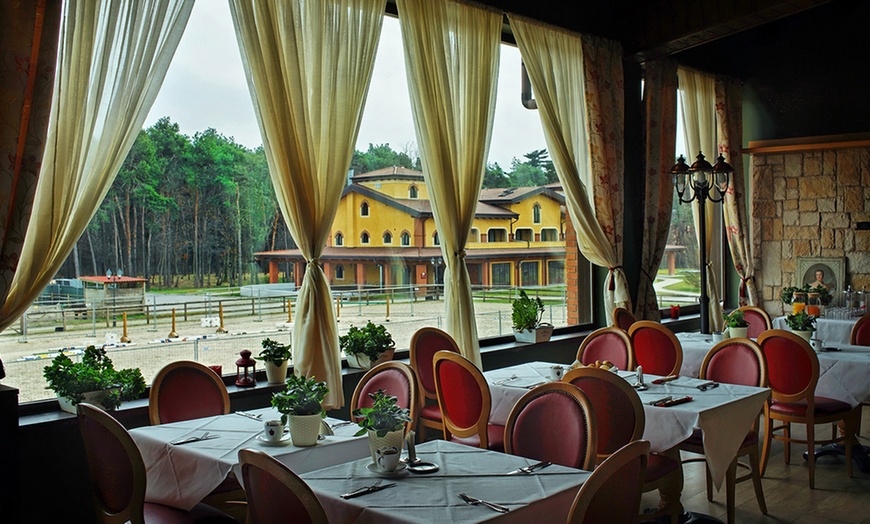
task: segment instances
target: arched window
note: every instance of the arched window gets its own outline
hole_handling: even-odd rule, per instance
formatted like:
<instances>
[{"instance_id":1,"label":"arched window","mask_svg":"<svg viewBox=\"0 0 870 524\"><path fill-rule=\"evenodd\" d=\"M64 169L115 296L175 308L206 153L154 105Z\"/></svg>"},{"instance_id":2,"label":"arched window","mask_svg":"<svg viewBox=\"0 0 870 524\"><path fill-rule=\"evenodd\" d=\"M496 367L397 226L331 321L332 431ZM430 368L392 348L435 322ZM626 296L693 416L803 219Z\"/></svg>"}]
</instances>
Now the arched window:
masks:
<instances>
[{"instance_id":1,"label":"arched window","mask_svg":"<svg viewBox=\"0 0 870 524\"><path fill-rule=\"evenodd\" d=\"M412 184L409 188L409 198L413 199L417 199L418 197L418 190L416 186Z\"/></svg>"},{"instance_id":2,"label":"arched window","mask_svg":"<svg viewBox=\"0 0 870 524\"><path fill-rule=\"evenodd\" d=\"M367 232L363 232L360 237L360 240L362 244L369 244L370 240L370 236Z\"/></svg>"},{"instance_id":3,"label":"arched window","mask_svg":"<svg viewBox=\"0 0 870 524\"><path fill-rule=\"evenodd\" d=\"M433 235L433 244L434 246L438 246L440 245L440 241L439 236L437 230Z\"/></svg>"},{"instance_id":4,"label":"arched window","mask_svg":"<svg viewBox=\"0 0 870 524\"><path fill-rule=\"evenodd\" d=\"M334 241L334 245L337 246L343 246L343 235L340 231L335 234Z\"/></svg>"},{"instance_id":5,"label":"arched window","mask_svg":"<svg viewBox=\"0 0 870 524\"><path fill-rule=\"evenodd\" d=\"M403 232L401 235L401 245L404 246L410 246L411 244L410 238L410 234L407 232Z\"/></svg>"},{"instance_id":6,"label":"arched window","mask_svg":"<svg viewBox=\"0 0 870 524\"><path fill-rule=\"evenodd\" d=\"M370 211L368 202L363 201L360 207L360 216L366 217L369 216Z\"/></svg>"},{"instance_id":7,"label":"arched window","mask_svg":"<svg viewBox=\"0 0 870 524\"><path fill-rule=\"evenodd\" d=\"M480 233L478 228L472 228L470 231L469 235L468 242L479 242L480 238Z\"/></svg>"},{"instance_id":8,"label":"arched window","mask_svg":"<svg viewBox=\"0 0 870 524\"><path fill-rule=\"evenodd\" d=\"M541 222L541 207L539 204L535 204L533 208L533 223L536 224L540 224Z\"/></svg>"},{"instance_id":9,"label":"arched window","mask_svg":"<svg viewBox=\"0 0 870 524\"><path fill-rule=\"evenodd\" d=\"M383 243L386 244L392 244L392 237L391 233L388 231L383 233Z\"/></svg>"},{"instance_id":10,"label":"arched window","mask_svg":"<svg viewBox=\"0 0 870 524\"><path fill-rule=\"evenodd\" d=\"M487 237L487 241L491 243L494 242L507 242L507 230L502 228L492 228L488 230Z\"/></svg>"},{"instance_id":11,"label":"arched window","mask_svg":"<svg viewBox=\"0 0 870 524\"><path fill-rule=\"evenodd\" d=\"M343 265L337 265L335 269L335 278L338 280L343 280L344 278L344 269Z\"/></svg>"}]
</instances>

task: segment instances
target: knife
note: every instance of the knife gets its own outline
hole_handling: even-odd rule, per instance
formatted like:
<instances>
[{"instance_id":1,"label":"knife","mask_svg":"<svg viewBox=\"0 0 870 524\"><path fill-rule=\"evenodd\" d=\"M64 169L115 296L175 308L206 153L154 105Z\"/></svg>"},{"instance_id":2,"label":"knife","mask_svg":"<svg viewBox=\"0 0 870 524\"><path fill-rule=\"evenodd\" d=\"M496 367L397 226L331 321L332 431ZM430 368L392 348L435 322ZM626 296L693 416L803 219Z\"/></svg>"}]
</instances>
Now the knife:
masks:
<instances>
[{"instance_id":1,"label":"knife","mask_svg":"<svg viewBox=\"0 0 870 524\"><path fill-rule=\"evenodd\" d=\"M718 383L714 381L710 381L703 383L696 386L699 390L704 391L715 388L719 386L719 383Z\"/></svg>"},{"instance_id":2,"label":"knife","mask_svg":"<svg viewBox=\"0 0 870 524\"><path fill-rule=\"evenodd\" d=\"M676 380L677 379L681 377L678 375L670 375L670 376L658 378L653 380L652 383L658 385L663 384L667 382Z\"/></svg>"},{"instance_id":3,"label":"knife","mask_svg":"<svg viewBox=\"0 0 870 524\"><path fill-rule=\"evenodd\" d=\"M391 483L387 484L379 485L376 486L372 485L364 487L348 493L339 496L344 499L349 499L375 492L391 487L396 486L396 483Z\"/></svg>"},{"instance_id":4,"label":"knife","mask_svg":"<svg viewBox=\"0 0 870 524\"><path fill-rule=\"evenodd\" d=\"M671 401L674 398L671 396L667 396L653 401L648 402L648 405L655 406Z\"/></svg>"},{"instance_id":5,"label":"knife","mask_svg":"<svg viewBox=\"0 0 870 524\"><path fill-rule=\"evenodd\" d=\"M181 445L196 442L219 438L219 435L208 435L203 437L201 436L192 437L169 443L172 445Z\"/></svg>"},{"instance_id":6,"label":"knife","mask_svg":"<svg viewBox=\"0 0 870 524\"><path fill-rule=\"evenodd\" d=\"M255 420L261 421L262 414L255 414L242 411L236 411L235 414Z\"/></svg>"},{"instance_id":7,"label":"knife","mask_svg":"<svg viewBox=\"0 0 870 524\"><path fill-rule=\"evenodd\" d=\"M686 396L680 398L668 400L663 402L655 405L661 407L668 407L688 402L692 401L694 399L690 396Z\"/></svg>"},{"instance_id":8,"label":"knife","mask_svg":"<svg viewBox=\"0 0 870 524\"><path fill-rule=\"evenodd\" d=\"M530 474L538 470L543 469L553 464L548 461L542 461L535 464L519 468L519 469L508 472L507 475L524 474Z\"/></svg>"}]
</instances>

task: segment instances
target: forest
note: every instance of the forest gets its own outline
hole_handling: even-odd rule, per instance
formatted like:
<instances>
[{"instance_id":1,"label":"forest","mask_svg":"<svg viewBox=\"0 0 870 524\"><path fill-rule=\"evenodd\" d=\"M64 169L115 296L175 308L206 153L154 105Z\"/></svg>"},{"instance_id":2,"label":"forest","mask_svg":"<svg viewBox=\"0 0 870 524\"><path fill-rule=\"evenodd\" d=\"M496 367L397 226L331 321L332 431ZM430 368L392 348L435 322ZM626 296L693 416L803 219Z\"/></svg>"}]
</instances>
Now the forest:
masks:
<instances>
[{"instance_id":1,"label":"forest","mask_svg":"<svg viewBox=\"0 0 870 524\"><path fill-rule=\"evenodd\" d=\"M281 214L272 185L263 147L250 150L212 128L189 136L182 134L178 124L165 117L139 133L110 190L57 276L70 278L86 275L105 275L107 270L148 279L151 285L161 288L177 287L183 278L194 288L243 285L245 278L263 271L252 258L255 252L295 247ZM483 187L511 187L544 185L558 180L546 150L534 150L513 161L508 172L496 163L487 166ZM357 174L395 165L422 171L419 155L414 150L393 151L388 144L370 145L366 152L354 151L350 169Z\"/></svg>"}]
</instances>

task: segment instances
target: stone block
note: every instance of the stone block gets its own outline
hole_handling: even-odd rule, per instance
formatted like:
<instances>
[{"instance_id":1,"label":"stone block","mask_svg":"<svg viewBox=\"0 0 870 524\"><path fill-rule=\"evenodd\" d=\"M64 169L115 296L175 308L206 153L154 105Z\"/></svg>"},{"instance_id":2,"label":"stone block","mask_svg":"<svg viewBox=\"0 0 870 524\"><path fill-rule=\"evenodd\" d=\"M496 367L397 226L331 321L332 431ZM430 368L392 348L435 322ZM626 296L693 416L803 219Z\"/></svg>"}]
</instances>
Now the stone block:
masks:
<instances>
[{"instance_id":1,"label":"stone block","mask_svg":"<svg viewBox=\"0 0 870 524\"><path fill-rule=\"evenodd\" d=\"M854 274L861 274L865 273L870 274L870 252L852 251L854 252L848 253L848 264L849 273Z\"/></svg>"},{"instance_id":2,"label":"stone block","mask_svg":"<svg viewBox=\"0 0 870 524\"><path fill-rule=\"evenodd\" d=\"M811 211L808 211L799 213L799 226L819 226L819 214Z\"/></svg>"},{"instance_id":3,"label":"stone block","mask_svg":"<svg viewBox=\"0 0 870 524\"><path fill-rule=\"evenodd\" d=\"M783 225L787 227L792 226L797 226L799 223L799 212L795 210L784 210L782 214L782 219Z\"/></svg>"},{"instance_id":4,"label":"stone block","mask_svg":"<svg viewBox=\"0 0 870 524\"><path fill-rule=\"evenodd\" d=\"M783 222L781 218L774 218L771 225L772 231L772 240L779 241L783 240Z\"/></svg>"},{"instance_id":5,"label":"stone block","mask_svg":"<svg viewBox=\"0 0 870 524\"><path fill-rule=\"evenodd\" d=\"M791 178L797 178L802 176L803 172L803 155L799 153L790 154L784 155L785 176Z\"/></svg>"},{"instance_id":6,"label":"stone block","mask_svg":"<svg viewBox=\"0 0 870 524\"><path fill-rule=\"evenodd\" d=\"M848 228L850 225L849 215L845 213L821 213L821 224L822 228Z\"/></svg>"},{"instance_id":7,"label":"stone block","mask_svg":"<svg viewBox=\"0 0 870 524\"><path fill-rule=\"evenodd\" d=\"M776 214L776 207L773 200L763 200L757 199L753 201L753 217L764 218L774 217Z\"/></svg>"},{"instance_id":8,"label":"stone block","mask_svg":"<svg viewBox=\"0 0 870 524\"><path fill-rule=\"evenodd\" d=\"M790 226L786 225L784 228L784 240L811 240L819 237L818 231L818 227L814 226Z\"/></svg>"},{"instance_id":9,"label":"stone block","mask_svg":"<svg viewBox=\"0 0 870 524\"><path fill-rule=\"evenodd\" d=\"M854 250L861 251L870 251L870 231L852 231L853 242L854 246Z\"/></svg>"},{"instance_id":10,"label":"stone block","mask_svg":"<svg viewBox=\"0 0 870 524\"><path fill-rule=\"evenodd\" d=\"M855 289L866 289L870 288L870 273L851 273L850 276L850 282L854 290Z\"/></svg>"},{"instance_id":11,"label":"stone block","mask_svg":"<svg viewBox=\"0 0 870 524\"><path fill-rule=\"evenodd\" d=\"M855 248L855 242L856 236L854 231L850 229L844 229L842 230L838 230L838 234L842 234L842 246L843 250L847 253L853 251Z\"/></svg>"},{"instance_id":12,"label":"stone block","mask_svg":"<svg viewBox=\"0 0 870 524\"><path fill-rule=\"evenodd\" d=\"M763 281L767 284L775 286L779 286L781 282L781 278L782 273L780 268L782 260L781 253L781 244L777 242L764 242L762 252L762 271Z\"/></svg>"},{"instance_id":13,"label":"stone block","mask_svg":"<svg viewBox=\"0 0 870 524\"><path fill-rule=\"evenodd\" d=\"M782 264L781 269L783 273L783 279L782 286L788 286L792 285L792 274L794 273L796 264L795 263L795 258L787 257L782 260ZM783 252L790 252L785 249L785 244L783 247ZM785 275L788 275L788 281L785 281Z\"/></svg>"},{"instance_id":14,"label":"stone block","mask_svg":"<svg viewBox=\"0 0 870 524\"><path fill-rule=\"evenodd\" d=\"M811 256L812 252L812 242L808 240L797 240L792 243L792 255L796 257L802 257Z\"/></svg>"},{"instance_id":15,"label":"stone block","mask_svg":"<svg viewBox=\"0 0 870 524\"><path fill-rule=\"evenodd\" d=\"M834 230L830 229L822 229L821 233L820 244L822 249L829 249L834 247L835 243L835 235Z\"/></svg>"},{"instance_id":16,"label":"stone block","mask_svg":"<svg viewBox=\"0 0 870 524\"><path fill-rule=\"evenodd\" d=\"M837 184L836 179L832 176L807 176L800 179L799 184L799 190L801 199L813 199L833 197L837 197Z\"/></svg>"},{"instance_id":17,"label":"stone block","mask_svg":"<svg viewBox=\"0 0 870 524\"><path fill-rule=\"evenodd\" d=\"M837 158L837 176L839 184L846 186L857 186L861 184L861 173L860 166L861 154L859 150L849 149L838 151Z\"/></svg>"},{"instance_id":18,"label":"stone block","mask_svg":"<svg viewBox=\"0 0 870 524\"><path fill-rule=\"evenodd\" d=\"M783 210L788 210L792 211L794 210L798 210L799 206L799 199L795 198L791 199L787 199L783 201Z\"/></svg>"},{"instance_id":19,"label":"stone block","mask_svg":"<svg viewBox=\"0 0 870 524\"><path fill-rule=\"evenodd\" d=\"M773 182L773 198L776 200L784 200L786 193L786 183L785 178L781 177L776 177Z\"/></svg>"},{"instance_id":20,"label":"stone block","mask_svg":"<svg viewBox=\"0 0 870 524\"><path fill-rule=\"evenodd\" d=\"M805 156L803 162L803 176L809 176L814 177L822 174L822 160L820 156Z\"/></svg>"},{"instance_id":21,"label":"stone block","mask_svg":"<svg viewBox=\"0 0 870 524\"><path fill-rule=\"evenodd\" d=\"M829 175L836 174L837 168L837 156L836 151L831 150L823 151L823 174Z\"/></svg>"},{"instance_id":22,"label":"stone block","mask_svg":"<svg viewBox=\"0 0 870 524\"><path fill-rule=\"evenodd\" d=\"M825 199L820 199L816 200L817 210L820 212L836 212L836 199L832 198L827 198Z\"/></svg>"},{"instance_id":23,"label":"stone block","mask_svg":"<svg viewBox=\"0 0 870 524\"><path fill-rule=\"evenodd\" d=\"M769 165L783 165L784 161L784 155L778 154L773 155L766 155L766 163Z\"/></svg>"},{"instance_id":24,"label":"stone block","mask_svg":"<svg viewBox=\"0 0 870 524\"><path fill-rule=\"evenodd\" d=\"M801 198L799 201L799 211L804 212L815 212L817 209L816 200L814 199Z\"/></svg>"},{"instance_id":25,"label":"stone block","mask_svg":"<svg viewBox=\"0 0 870 524\"><path fill-rule=\"evenodd\" d=\"M768 155L760 154L751 155L750 161L750 165L753 169L758 166L763 166L767 164L767 159Z\"/></svg>"},{"instance_id":26,"label":"stone block","mask_svg":"<svg viewBox=\"0 0 870 524\"><path fill-rule=\"evenodd\" d=\"M762 289L762 294L761 298L764 300L772 300L773 298L773 292L774 288L770 286L763 286Z\"/></svg>"},{"instance_id":27,"label":"stone block","mask_svg":"<svg viewBox=\"0 0 870 524\"><path fill-rule=\"evenodd\" d=\"M852 188L852 190L846 191L844 195L844 212L863 212L865 207L866 200L864 195L864 191L860 188Z\"/></svg>"},{"instance_id":28,"label":"stone block","mask_svg":"<svg viewBox=\"0 0 870 524\"><path fill-rule=\"evenodd\" d=\"M772 200L774 197L774 191L773 187L774 183L774 177L770 176L768 172L763 174L753 180L753 198L763 200Z\"/></svg>"},{"instance_id":29,"label":"stone block","mask_svg":"<svg viewBox=\"0 0 870 524\"><path fill-rule=\"evenodd\" d=\"M761 219L761 225L762 241L773 241L773 219L769 218Z\"/></svg>"},{"instance_id":30,"label":"stone block","mask_svg":"<svg viewBox=\"0 0 870 524\"><path fill-rule=\"evenodd\" d=\"M786 178L786 185L787 189L797 189L799 184L799 179L797 178Z\"/></svg>"}]
</instances>

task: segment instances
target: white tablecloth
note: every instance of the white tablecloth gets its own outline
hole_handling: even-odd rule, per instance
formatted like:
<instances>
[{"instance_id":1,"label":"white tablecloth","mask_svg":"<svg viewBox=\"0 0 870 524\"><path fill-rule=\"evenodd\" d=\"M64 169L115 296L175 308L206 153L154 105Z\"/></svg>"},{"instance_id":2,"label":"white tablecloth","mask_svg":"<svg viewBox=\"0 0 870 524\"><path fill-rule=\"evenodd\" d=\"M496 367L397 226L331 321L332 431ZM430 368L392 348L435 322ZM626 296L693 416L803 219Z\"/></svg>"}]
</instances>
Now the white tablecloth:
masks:
<instances>
[{"instance_id":1,"label":"white tablecloth","mask_svg":"<svg viewBox=\"0 0 870 524\"><path fill-rule=\"evenodd\" d=\"M858 317L850 320L846 320L819 318L816 321L816 332L814 336L827 344L849 344L852 327L857 323ZM786 316L781 316L773 319L772 325L774 329L790 330L785 321Z\"/></svg>"},{"instance_id":2,"label":"white tablecloth","mask_svg":"<svg viewBox=\"0 0 870 524\"><path fill-rule=\"evenodd\" d=\"M553 465L532 475L505 475L509 471L535 463L524 458L437 440L417 446L418 458L439 465L439 471L431 474L404 473L397 477L387 478L383 482L396 482L396 486L347 500L341 499L340 495L373 483L378 477L365 468L372 461L364 459L306 473L302 476L315 492L326 510L330 523L381 524L404 523L471 523L489 521L526 523L533 522L565 522L573 500L589 473L584 471ZM480 505L466 505L457 495L463 492L470 496L503 505L512 510L503 514Z\"/></svg>"},{"instance_id":3,"label":"white tablecloth","mask_svg":"<svg viewBox=\"0 0 870 524\"><path fill-rule=\"evenodd\" d=\"M241 480L241 473L238 461L238 451L246 447L263 451L277 458L297 473L301 473L352 460L370 455L367 438L351 436L360 428L356 424L335 428L336 436L329 436L312 447L299 448L292 445L268 446L256 439L262 432L264 422L232 414L138 428L130 431L143 456L147 477L146 500L189 510L219 485L231 471ZM220 436L214 439L178 445L169 444L191 436L200 435L206 431ZM251 412L263 414L263 419L279 419L279 413L270 407ZM333 419L326 419L331 423L341 422Z\"/></svg>"},{"instance_id":4,"label":"white tablecloth","mask_svg":"<svg viewBox=\"0 0 870 524\"><path fill-rule=\"evenodd\" d=\"M820 366L820 375L815 395L837 399L846 402L854 407L870 397L870 347L826 342L824 346L842 348L841 351L824 351L817 354ZM704 357L714 345L711 336L697 333L681 333L677 334L683 348L683 362L680 375L697 377Z\"/></svg>"},{"instance_id":5,"label":"white tablecloth","mask_svg":"<svg viewBox=\"0 0 870 524\"><path fill-rule=\"evenodd\" d=\"M721 485L728 467L744 438L761 411L764 402L769 396L769 389L725 384L701 393L696 386L704 381L694 378L684 377L658 386L650 383L656 376L647 375L648 390L639 392L646 419L643 438L650 441L652 451L665 451L677 445L691 435L695 427L703 429L705 452L713 480L718 490ZM528 389L526 385L534 382L533 377L544 377L551 363L534 362L485 372L493 398L493 407L490 418L491 423L504 424L513 405ZM675 397L693 396L693 401L667 408L652 406L647 403L668 395ZM633 383L635 374L631 372L619 372L621 376ZM515 375L520 378L499 384L498 382Z\"/></svg>"}]
</instances>

